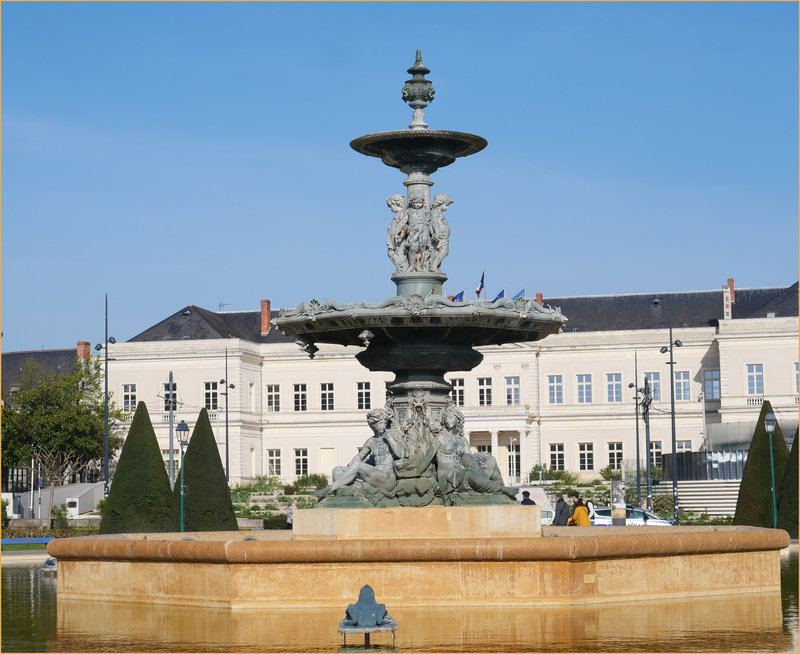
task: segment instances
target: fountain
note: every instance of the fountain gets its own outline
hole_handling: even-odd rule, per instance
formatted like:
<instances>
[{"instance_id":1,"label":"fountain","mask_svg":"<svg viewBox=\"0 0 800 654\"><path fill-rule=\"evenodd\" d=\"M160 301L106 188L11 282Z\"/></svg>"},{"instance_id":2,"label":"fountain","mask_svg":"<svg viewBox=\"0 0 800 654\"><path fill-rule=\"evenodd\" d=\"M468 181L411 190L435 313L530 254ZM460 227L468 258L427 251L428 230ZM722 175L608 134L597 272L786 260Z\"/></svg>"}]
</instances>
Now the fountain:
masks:
<instances>
[{"instance_id":1,"label":"fountain","mask_svg":"<svg viewBox=\"0 0 800 654\"><path fill-rule=\"evenodd\" d=\"M511 499L517 490L503 485L494 459L471 454L461 431L463 416L450 400L445 372L472 369L482 360L476 346L536 340L558 331L565 319L557 309L546 308L529 299L459 302L443 297L441 264L449 249L449 227L444 215L453 200L443 192L430 199L431 173L483 148L487 141L471 134L428 129L422 113L434 94L419 52L402 94L414 110L410 129L366 135L351 142L352 147L406 173L407 197L396 193L386 200L393 215L386 241L398 294L381 302L341 305L333 301L310 301L281 313L275 324L313 357L319 343L362 346L357 358L368 369L395 373L388 404L366 415L374 434L351 463L334 471L332 484L321 492L318 507L295 512L293 534L263 531L172 534L131 534L51 540L48 553L58 558L58 620L81 622L86 603L136 603L267 611L272 622L285 624L290 610L307 622L307 609L341 611L367 583L394 613L419 625L441 607L472 607L481 614L489 606L508 609L561 606L606 607L611 603L752 594L773 602L780 591L780 551L790 543L785 531L745 527L541 527L538 507L520 506Z\"/></svg>"}]
</instances>

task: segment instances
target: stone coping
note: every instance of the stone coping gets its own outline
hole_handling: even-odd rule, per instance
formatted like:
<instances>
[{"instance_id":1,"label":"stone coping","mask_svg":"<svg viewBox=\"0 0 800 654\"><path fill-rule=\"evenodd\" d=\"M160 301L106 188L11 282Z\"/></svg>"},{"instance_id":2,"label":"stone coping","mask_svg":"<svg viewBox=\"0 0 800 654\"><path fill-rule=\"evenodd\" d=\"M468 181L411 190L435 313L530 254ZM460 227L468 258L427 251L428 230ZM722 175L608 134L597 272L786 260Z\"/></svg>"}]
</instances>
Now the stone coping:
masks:
<instances>
[{"instance_id":1,"label":"stone coping","mask_svg":"<svg viewBox=\"0 0 800 654\"><path fill-rule=\"evenodd\" d=\"M179 540L168 537L174 534L118 535L114 538L92 537L52 540L47 547L48 554L62 560L129 561L162 561L196 563L239 564L409 562L571 561L756 551L781 550L790 544L789 534L785 531L750 527L711 528L673 527L668 531L651 532L647 527L628 533L609 533L606 528L558 528L559 534L541 538L420 539L347 541L313 540L287 542L260 540L243 541L240 533L234 541L231 532L195 534L199 540ZM563 529L570 529L569 535L561 535Z\"/></svg>"}]
</instances>

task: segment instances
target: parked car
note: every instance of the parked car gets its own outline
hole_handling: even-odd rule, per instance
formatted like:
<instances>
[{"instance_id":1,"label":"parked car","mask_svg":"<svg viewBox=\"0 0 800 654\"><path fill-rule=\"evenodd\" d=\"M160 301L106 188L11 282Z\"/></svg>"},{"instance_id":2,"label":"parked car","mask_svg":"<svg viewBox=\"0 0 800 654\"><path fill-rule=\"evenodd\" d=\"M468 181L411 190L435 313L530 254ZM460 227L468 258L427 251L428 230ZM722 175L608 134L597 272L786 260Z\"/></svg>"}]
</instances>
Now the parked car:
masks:
<instances>
[{"instance_id":1,"label":"parked car","mask_svg":"<svg viewBox=\"0 0 800 654\"><path fill-rule=\"evenodd\" d=\"M632 508L628 507L626 510L626 526L668 526L672 525L672 521L660 518L652 513L639 508ZM592 521L592 526L611 526L612 522L611 507L600 507L595 509L595 517Z\"/></svg>"},{"instance_id":2,"label":"parked car","mask_svg":"<svg viewBox=\"0 0 800 654\"><path fill-rule=\"evenodd\" d=\"M541 511L541 525L544 526L552 525L553 522L554 512L553 510L543 508Z\"/></svg>"}]
</instances>

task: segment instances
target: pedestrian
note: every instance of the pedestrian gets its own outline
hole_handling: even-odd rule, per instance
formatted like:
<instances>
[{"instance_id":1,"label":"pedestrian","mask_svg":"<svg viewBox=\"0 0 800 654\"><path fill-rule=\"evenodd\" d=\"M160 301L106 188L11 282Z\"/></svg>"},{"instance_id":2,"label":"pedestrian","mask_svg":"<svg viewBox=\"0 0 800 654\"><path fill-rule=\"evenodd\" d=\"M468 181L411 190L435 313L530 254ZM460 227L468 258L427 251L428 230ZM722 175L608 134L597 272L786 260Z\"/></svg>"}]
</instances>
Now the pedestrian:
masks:
<instances>
[{"instance_id":1,"label":"pedestrian","mask_svg":"<svg viewBox=\"0 0 800 654\"><path fill-rule=\"evenodd\" d=\"M535 502L531 499L530 498L530 492L526 490L522 492L523 498L521 501L522 506L523 505L535 505Z\"/></svg>"},{"instance_id":2,"label":"pedestrian","mask_svg":"<svg viewBox=\"0 0 800 654\"><path fill-rule=\"evenodd\" d=\"M569 517L569 508L561 493L556 493L556 502L553 522L553 526L567 526Z\"/></svg>"},{"instance_id":3,"label":"pedestrian","mask_svg":"<svg viewBox=\"0 0 800 654\"><path fill-rule=\"evenodd\" d=\"M596 514L594 505L592 501L588 499L583 500L585 507L586 505L589 520L592 521L596 518Z\"/></svg>"},{"instance_id":4,"label":"pedestrian","mask_svg":"<svg viewBox=\"0 0 800 654\"><path fill-rule=\"evenodd\" d=\"M583 501L577 494L572 494L573 504L573 512L572 516L568 521L568 526L592 526L588 516L588 510Z\"/></svg>"},{"instance_id":5,"label":"pedestrian","mask_svg":"<svg viewBox=\"0 0 800 654\"><path fill-rule=\"evenodd\" d=\"M286 524L285 529L293 529L293 521L294 513L298 504L298 500L294 499L291 504L288 508L287 513L287 520Z\"/></svg>"}]
</instances>

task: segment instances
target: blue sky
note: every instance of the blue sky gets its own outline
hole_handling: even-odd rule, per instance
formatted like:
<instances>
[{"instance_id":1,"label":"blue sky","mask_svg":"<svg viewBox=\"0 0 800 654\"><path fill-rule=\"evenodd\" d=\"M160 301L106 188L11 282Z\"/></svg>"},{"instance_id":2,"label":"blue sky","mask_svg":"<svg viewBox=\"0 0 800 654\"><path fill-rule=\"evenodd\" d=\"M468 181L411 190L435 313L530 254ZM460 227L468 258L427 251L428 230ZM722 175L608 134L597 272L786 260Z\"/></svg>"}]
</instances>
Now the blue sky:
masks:
<instances>
[{"instance_id":1,"label":"blue sky","mask_svg":"<svg viewBox=\"0 0 800 654\"><path fill-rule=\"evenodd\" d=\"M546 297L717 289L733 276L737 287L789 285L798 277L798 4L789 2L637 3L255 3L23 3L2 4L2 346L5 351L71 347L79 340L102 341L105 293L109 294L110 334L124 341L188 304L223 310L257 310L262 297L281 308L313 298L376 302L395 293L384 240L391 217L384 198L403 189L403 174L349 148L351 139L371 132L407 128L412 112L399 97L417 48L421 49L437 94L424 115L432 128L472 132L489 140L486 150L435 173L433 192L446 192L456 200L447 213L452 230L445 293L472 292L485 269L488 291L543 293Z\"/></svg>"}]
</instances>

